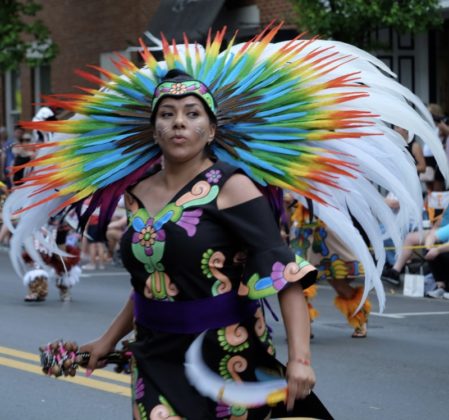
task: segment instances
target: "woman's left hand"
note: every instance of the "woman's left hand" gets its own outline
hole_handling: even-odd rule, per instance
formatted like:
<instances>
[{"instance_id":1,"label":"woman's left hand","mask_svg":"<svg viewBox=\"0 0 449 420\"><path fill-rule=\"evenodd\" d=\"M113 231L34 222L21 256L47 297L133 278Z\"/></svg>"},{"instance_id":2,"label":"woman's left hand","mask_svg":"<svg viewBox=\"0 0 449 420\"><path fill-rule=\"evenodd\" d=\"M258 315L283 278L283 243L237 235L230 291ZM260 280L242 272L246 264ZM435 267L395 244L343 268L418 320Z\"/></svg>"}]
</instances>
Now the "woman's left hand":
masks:
<instances>
[{"instance_id":1,"label":"woman's left hand","mask_svg":"<svg viewBox=\"0 0 449 420\"><path fill-rule=\"evenodd\" d=\"M287 368L286 375L288 383L287 392L287 410L289 411L293 409L296 400L306 398L311 392L315 385L316 380L314 371L310 365L306 364L302 361L298 361L292 360L287 363Z\"/></svg>"}]
</instances>

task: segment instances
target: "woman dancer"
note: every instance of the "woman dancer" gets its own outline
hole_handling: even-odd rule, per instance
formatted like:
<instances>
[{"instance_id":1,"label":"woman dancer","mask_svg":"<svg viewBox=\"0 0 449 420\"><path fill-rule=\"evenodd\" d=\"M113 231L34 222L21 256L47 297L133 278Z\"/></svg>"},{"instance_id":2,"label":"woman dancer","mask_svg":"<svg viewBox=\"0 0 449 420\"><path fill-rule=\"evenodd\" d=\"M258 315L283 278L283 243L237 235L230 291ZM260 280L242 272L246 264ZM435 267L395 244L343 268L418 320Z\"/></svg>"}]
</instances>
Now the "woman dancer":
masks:
<instances>
[{"instance_id":1,"label":"woman dancer","mask_svg":"<svg viewBox=\"0 0 449 420\"><path fill-rule=\"evenodd\" d=\"M122 244L124 263L132 275L133 293L105 335L81 348L91 353L89 369L96 368L98 359L136 324L137 336L132 348L134 360L134 417L211 418L264 418L288 415L327 418L331 416L311 391L315 381L309 358L309 328L303 290L313 282L314 270L305 260L295 258L281 239L272 208L282 208L278 187L290 190L300 199L306 196L317 202L318 217L327 223L338 219L338 232L365 267L364 301L369 290L375 286L382 308L384 301L383 289L371 256L346 213L348 208L361 223L379 253L375 216L383 216L392 236L399 244L400 226L368 180L394 191L401 201L401 216L408 221L421 215L411 196L417 191L417 176L405 154L405 145L390 138L389 124L401 125L406 118L411 131L426 136L431 130L425 109L412 95L376 69L372 62L382 67L382 63L355 49L366 71L355 77L353 63L344 53L329 53L332 43L296 40L279 44L269 44L279 28L269 28L249 43L234 46L232 42L220 53L224 30L208 41L205 52L197 46L170 47L164 40L164 62L158 63L146 49L143 54L147 67L141 70L122 57L117 65L124 74L120 77L99 69L110 81L88 76L105 88L82 96L54 97L49 101L81 115L65 122L26 123L27 127L68 134L40 147L45 153L33 162L34 172L28 177L26 186L13 194L8 210L31 214L15 231L12 256L17 269L21 269L16 252L33 223L37 222L41 205L53 212L92 196L91 203L81 219L85 221L100 206L100 227L105 227L120 196L125 192L131 222ZM258 381L286 375L288 389L286 401L277 404L271 393L261 404L235 403L226 398L227 379ZM286 370L270 355L273 351L260 309L254 302L278 291L289 342L289 361ZM189 375L190 385L183 371L184 354L199 332L205 331L202 354L206 367L223 379L217 393L207 393L211 376L193 366L200 375ZM376 112L364 111L370 85L375 86L369 108ZM380 99L375 94L377 87L388 87ZM403 95L416 106L417 112L397 95ZM438 154L437 140L428 136ZM243 398L249 388L241 387ZM163 155L161 168L155 165Z\"/></svg>"}]
</instances>

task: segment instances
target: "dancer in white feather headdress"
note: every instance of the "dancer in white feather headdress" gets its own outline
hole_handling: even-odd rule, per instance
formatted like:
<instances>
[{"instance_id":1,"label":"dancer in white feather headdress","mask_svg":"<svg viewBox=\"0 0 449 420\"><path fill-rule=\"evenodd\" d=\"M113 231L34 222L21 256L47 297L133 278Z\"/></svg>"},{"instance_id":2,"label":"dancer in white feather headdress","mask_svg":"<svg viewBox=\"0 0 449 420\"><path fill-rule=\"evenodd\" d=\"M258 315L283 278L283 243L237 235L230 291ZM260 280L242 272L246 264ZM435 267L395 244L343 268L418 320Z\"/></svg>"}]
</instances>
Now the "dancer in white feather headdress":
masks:
<instances>
[{"instance_id":1,"label":"dancer in white feather headdress","mask_svg":"<svg viewBox=\"0 0 449 420\"><path fill-rule=\"evenodd\" d=\"M23 283L27 287L28 292L24 300L27 302L41 302L46 299L48 292L48 284L50 280L53 280L59 292L60 299L65 302L72 300L70 290L74 285L78 283L81 275L81 269L79 265L80 259L79 234L75 233L72 226L61 215L50 219L49 223L33 236L35 245L33 250L38 256L38 258L33 259L25 250L22 255L23 260L28 266L28 270L23 277Z\"/></svg>"},{"instance_id":2,"label":"dancer in white feather headdress","mask_svg":"<svg viewBox=\"0 0 449 420\"><path fill-rule=\"evenodd\" d=\"M360 306L374 287L382 310L386 299L379 277L384 261L383 236L379 226L380 220L397 247L411 221L419 225L422 206L420 184L404 141L390 126L402 126L428 143L447 178L448 170L441 144L433 132L431 116L418 98L395 81L391 72L381 61L358 49L338 42L296 39L280 43L271 43L279 28L269 27L248 43L236 45L233 38L222 51L224 30L209 38L205 49L197 45L170 46L164 39L164 60L158 63L144 46L145 67L141 70L121 56L116 64L122 73L120 77L96 67L108 80L82 72L86 78L99 84L100 90L87 89L84 94L49 97L47 103L78 114L71 120L22 124L26 127L59 133L50 143L39 146L41 151L25 184L14 192L5 207L6 215L23 214L13 236L12 257L15 268L21 272L20 248L33 245L27 239L51 214L69 206L80 206L84 198L93 197L82 217L82 225L96 208L100 208L100 226L105 226L120 196L126 191L130 222L126 260L144 264L138 273L129 262L135 293L105 336L84 348L92 352L91 368L104 349L130 329L133 306L137 321L155 331L183 332L208 330L204 344L209 346L214 374L203 367L197 346L192 347L187 360L187 378L205 395L220 402L215 406L201 399L188 385L180 364L183 356L167 364L157 363L162 353L145 359L146 351L157 352L162 341L167 344L181 340L179 351L194 338L183 334L167 334L167 339L156 343L153 336L147 336L149 348L139 339L133 349L139 367L135 383L135 410L142 415L160 414L193 418L200 410L220 418L261 418L267 416L272 405L286 399L285 380L244 388L224 379L263 381L268 377L283 375L285 370L255 344L262 342L266 349L272 349L259 311L253 328L244 323L211 325L222 298L238 291L247 303L277 293L298 293L296 301L303 315L302 288L288 287L301 281L305 289L313 280L312 268L304 261L297 261L278 239L272 217L257 207L251 210L251 199L236 207L235 212L221 211L215 200L226 188L225 182L237 168L265 191L274 207L282 208L281 188L306 205L307 198L314 203L314 211L348 247L365 268L365 286ZM155 114L164 97L181 99L192 96L199 98L215 129L207 150L218 162L196 177L197 184L189 185L160 210L149 212L145 209L145 193L130 194L131 185L146 185L142 178L162 156L169 163L160 132L153 132L155 119L171 118L173 113ZM299 369L288 380L288 406L309 394L314 382L309 360L301 356L286 369ZM202 225L216 221L215 235L240 238L221 249L216 237L201 240ZM399 214L394 215L384 202L377 187L392 191L401 203ZM285 314L290 346L301 342L291 332L300 327L299 338L309 331L299 323L292 329L291 307ZM244 272L228 271L238 261L236 250L239 246L248 250ZM374 259L350 217L358 220L374 248ZM190 74L186 79L164 79L168 70ZM307 399L299 402L300 414L316 415L315 410L307 411ZM144 312L158 315L142 318L142 306L157 305L157 309ZM269 372L252 364L255 360L272 366ZM193 318L201 297L205 297L200 316ZM164 322L173 315L178 320L173 324ZM180 133L173 142L183 144ZM178 386L190 396L182 398ZM192 267L190 272L182 272L184 266ZM322 418L330 417L323 407ZM172 388L174 373L178 385ZM207 323L198 328L198 319ZM228 300L222 308L231 308Z\"/></svg>"}]
</instances>

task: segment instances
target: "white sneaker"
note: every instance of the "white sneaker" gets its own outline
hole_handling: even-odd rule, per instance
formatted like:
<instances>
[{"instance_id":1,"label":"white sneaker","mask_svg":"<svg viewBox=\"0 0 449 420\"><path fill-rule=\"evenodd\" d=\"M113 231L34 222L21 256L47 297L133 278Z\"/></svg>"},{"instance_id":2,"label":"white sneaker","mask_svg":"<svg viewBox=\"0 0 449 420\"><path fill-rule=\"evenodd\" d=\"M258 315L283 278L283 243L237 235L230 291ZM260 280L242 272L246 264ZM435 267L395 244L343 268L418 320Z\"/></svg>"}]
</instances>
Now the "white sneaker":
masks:
<instances>
[{"instance_id":1,"label":"white sneaker","mask_svg":"<svg viewBox=\"0 0 449 420\"><path fill-rule=\"evenodd\" d=\"M84 270L96 270L96 265L91 263L90 263L83 265L81 268Z\"/></svg>"},{"instance_id":2,"label":"white sneaker","mask_svg":"<svg viewBox=\"0 0 449 420\"><path fill-rule=\"evenodd\" d=\"M449 292L445 292L443 295L443 299L449 300Z\"/></svg>"},{"instance_id":3,"label":"white sneaker","mask_svg":"<svg viewBox=\"0 0 449 420\"><path fill-rule=\"evenodd\" d=\"M445 294L445 290L441 288L438 288L432 291L427 292L426 296L433 298L443 298L444 294ZM449 293L447 293L448 294L449 296Z\"/></svg>"}]
</instances>

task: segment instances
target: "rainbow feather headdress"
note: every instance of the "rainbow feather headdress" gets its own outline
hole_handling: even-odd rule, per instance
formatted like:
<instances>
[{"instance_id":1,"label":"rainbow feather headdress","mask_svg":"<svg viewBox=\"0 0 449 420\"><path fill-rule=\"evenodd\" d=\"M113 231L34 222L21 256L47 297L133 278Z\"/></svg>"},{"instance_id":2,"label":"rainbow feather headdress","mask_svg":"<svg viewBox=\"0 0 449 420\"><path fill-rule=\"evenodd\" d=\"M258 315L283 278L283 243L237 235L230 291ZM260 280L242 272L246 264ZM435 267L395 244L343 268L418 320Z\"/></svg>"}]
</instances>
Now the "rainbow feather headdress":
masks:
<instances>
[{"instance_id":1,"label":"rainbow feather headdress","mask_svg":"<svg viewBox=\"0 0 449 420\"><path fill-rule=\"evenodd\" d=\"M85 72L79 72L84 78L99 85L99 89L82 88L82 94L56 95L46 98L49 104L73 112L74 118L62 121L22 123L24 127L57 133L52 142L40 145L39 156L28 165L34 168L24 183L13 192L5 207L5 220L15 213L23 214L13 237L13 262L17 271L23 271L18 254L23 242L32 256L30 235L52 214L92 196L85 218L98 206L104 220L108 219L125 188L135 182L159 159L160 149L152 140L151 109L153 91L169 69L180 69L208 86L217 104L217 133L211 149L217 158L239 167L258 184L276 186L290 191L300 200L313 199L315 213L337 233L365 266L366 278L365 298L374 285L382 307L385 298L378 274L384 262L382 236L379 225L380 220L398 247L410 221L419 221L422 207L420 187L415 168L401 137L391 129L391 124L401 126L428 142L444 174L448 173L443 150L434 130L431 116L418 98L395 81L390 70L376 58L354 47L337 42L296 38L287 42L271 43L281 25L271 25L249 42L235 46L233 38L222 51L225 29L209 37L204 48L196 44L171 45L163 38L163 60L158 62L142 43L144 67L140 69L121 55L115 63L122 75L116 75L92 65L104 78ZM394 193L400 199L401 209L394 216L378 192L378 186ZM360 222L374 246L377 268L359 233L352 224L350 214Z\"/></svg>"}]
</instances>

